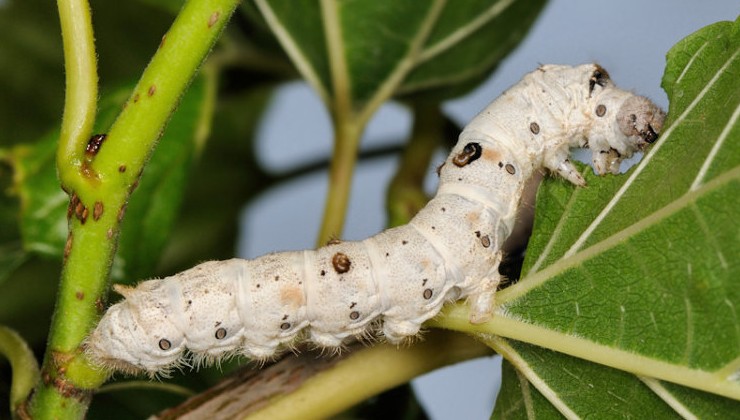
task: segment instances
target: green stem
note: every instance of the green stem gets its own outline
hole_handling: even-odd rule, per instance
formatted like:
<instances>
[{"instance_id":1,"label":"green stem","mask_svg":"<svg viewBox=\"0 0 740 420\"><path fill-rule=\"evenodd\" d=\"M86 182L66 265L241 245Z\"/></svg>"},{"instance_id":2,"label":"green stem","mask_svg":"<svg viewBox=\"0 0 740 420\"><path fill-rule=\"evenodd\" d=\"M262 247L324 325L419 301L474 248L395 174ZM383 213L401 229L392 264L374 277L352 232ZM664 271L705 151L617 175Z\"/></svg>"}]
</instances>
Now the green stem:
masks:
<instances>
[{"instance_id":1,"label":"green stem","mask_svg":"<svg viewBox=\"0 0 740 420\"><path fill-rule=\"evenodd\" d=\"M30 415L40 418L78 418L84 416L93 390L106 380L106 373L93 367L82 352L81 344L100 316L122 217L125 213L126 204L170 116L237 5L239 0L191 0L185 4L142 76L133 93L97 151L85 151L87 139L61 142L58 164L58 171L62 180L72 180L65 185L72 198L70 208L70 227L56 308L52 321L48 345L42 370L43 381L34 394L29 407ZM78 85L68 85L68 95L79 96L72 90ZM65 55L79 53L73 49L67 50L65 40ZM65 123L75 114L65 112Z\"/></svg>"},{"instance_id":2,"label":"green stem","mask_svg":"<svg viewBox=\"0 0 740 420\"><path fill-rule=\"evenodd\" d=\"M33 353L21 336L14 331L4 326L0 326L0 355L5 356L9 360L12 370L12 382L10 392L10 404L11 412L15 413L17 408L25 401L39 377L39 368L35 357Z\"/></svg>"},{"instance_id":3,"label":"green stem","mask_svg":"<svg viewBox=\"0 0 740 420\"><path fill-rule=\"evenodd\" d=\"M82 165L85 147L92 131L96 113L98 91L97 86L98 81L94 40L89 4L86 0L58 0L57 4L62 32L66 82L66 90L64 110L57 156L57 167L70 166L72 170L60 172L62 187L69 191L85 181L80 171Z\"/></svg>"},{"instance_id":4,"label":"green stem","mask_svg":"<svg viewBox=\"0 0 740 420\"><path fill-rule=\"evenodd\" d=\"M340 238L346 215L354 169L357 161L357 152L364 127L357 124L349 117L335 116L335 131L334 148L329 173L329 187L322 224L317 242L318 247L326 244L331 238Z\"/></svg>"},{"instance_id":5,"label":"green stem","mask_svg":"<svg viewBox=\"0 0 740 420\"><path fill-rule=\"evenodd\" d=\"M406 224L418 211L426 205L428 198L423 189L423 184L434 152L441 145L445 130L445 120L439 107L439 103L415 103L413 107L415 118L410 140L404 151L397 171L389 186L387 197L387 204L390 227Z\"/></svg>"}]
</instances>

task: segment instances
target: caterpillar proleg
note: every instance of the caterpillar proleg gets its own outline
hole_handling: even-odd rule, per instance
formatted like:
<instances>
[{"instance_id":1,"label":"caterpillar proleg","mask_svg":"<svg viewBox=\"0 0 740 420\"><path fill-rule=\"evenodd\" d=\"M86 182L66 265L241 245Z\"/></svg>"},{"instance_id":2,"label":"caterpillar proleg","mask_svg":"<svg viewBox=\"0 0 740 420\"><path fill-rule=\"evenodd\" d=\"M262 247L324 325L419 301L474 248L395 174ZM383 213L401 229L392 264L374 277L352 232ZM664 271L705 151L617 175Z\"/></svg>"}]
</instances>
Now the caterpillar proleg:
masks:
<instances>
[{"instance_id":1,"label":"caterpillar proleg","mask_svg":"<svg viewBox=\"0 0 740 420\"><path fill-rule=\"evenodd\" d=\"M512 231L516 209L526 181L535 171L546 168L580 187L586 183L569 159L569 148L584 147L592 148L594 169L598 174L617 173L622 160L656 140L665 116L661 109L645 98L615 87L605 70L594 64L577 66L545 65L530 73L489 105L465 127L452 151L439 170L439 186L435 197L406 225L389 229L360 242L333 242L317 250L273 253L251 260L236 259L207 262L167 278L144 281L134 287L115 287L125 299L110 307L85 344L91 357L104 367L131 372L162 373L182 362L186 349L200 362L238 353L257 359L267 358L303 337L328 349L340 346L347 338L377 332L394 344L418 333L423 322L435 316L446 302L465 297L470 305L470 322L480 323L491 317L495 292L501 278L498 269L502 244Z\"/></svg>"}]
</instances>

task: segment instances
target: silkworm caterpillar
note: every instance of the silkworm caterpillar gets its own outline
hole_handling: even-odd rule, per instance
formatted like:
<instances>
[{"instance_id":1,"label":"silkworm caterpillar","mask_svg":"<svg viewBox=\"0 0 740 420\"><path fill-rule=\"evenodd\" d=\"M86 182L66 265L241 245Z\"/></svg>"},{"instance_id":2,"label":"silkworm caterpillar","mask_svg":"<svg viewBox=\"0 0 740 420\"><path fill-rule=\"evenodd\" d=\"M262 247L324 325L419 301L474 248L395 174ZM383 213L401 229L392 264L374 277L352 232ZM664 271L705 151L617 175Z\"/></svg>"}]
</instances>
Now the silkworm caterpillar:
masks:
<instances>
[{"instance_id":1,"label":"silkworm caterpillar","mask_svg":"<svg viewBox=\"0 0 740 420\"><path fill-rule=\"evenodd\" d=\"M586 183L569 159L570 147L591 147L596 174L617 173L622 160L656 140L665 116L662 110L647 99L615 87L605 70L596 64L576 66L545 65L532 72L490 104L467 125L439 171L439 186L435 197L407 224L358 242L333 242L317 250L273 253L251 260L210 261L167 278L144 281L134 287L114 287L126 299L110 307L85 344L91 358L106 368L131 372L163 373L182 362L187 349L199 363L238 353L254 359L268 358L304 337L322 347L337 348L349 337L377 333L394 344L417 334L423 322L435 316L446 302L466 297L470 308L470 322L483 323L491 317L495 291L501 279L498 268L502 258L501 246L513 228L516 209L525 183L535 171L546 168L580 187Z\"/></svg>"}]
</instances>

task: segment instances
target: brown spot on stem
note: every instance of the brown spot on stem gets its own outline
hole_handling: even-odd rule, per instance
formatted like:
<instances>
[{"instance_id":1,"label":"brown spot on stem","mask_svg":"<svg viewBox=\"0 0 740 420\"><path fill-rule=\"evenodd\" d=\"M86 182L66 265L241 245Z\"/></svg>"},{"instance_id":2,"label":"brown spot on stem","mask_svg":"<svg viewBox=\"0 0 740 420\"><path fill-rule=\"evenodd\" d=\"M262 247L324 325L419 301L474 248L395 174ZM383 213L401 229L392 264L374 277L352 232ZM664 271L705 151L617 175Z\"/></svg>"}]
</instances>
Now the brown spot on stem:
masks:
<instances>
[{"instance_id":1,"label":"brown spot on stem","mask_svg":"<svg viewBox=\"0 0 740 420\"><path fill-rule=\"evenodd\" d=\"M96 134L91 136L86 146L85 152L86 158L91 158L95 156L99 151L101 147L107 136L106 134Z\"/></svg>"},{"instance_id":2,"label":"brown spot on stem","mask_svg":"<svg viewBox=\"0 0 740 420\"><path fill-rule=\"evenodd\" d=\"M120 223L125 215L127 206L125 203L124 205L122 205L118 212L117 218L119 223Z\"/></svg>"},{"instance_id":3,"label":"brown spot on stem","mask_svg":"<svg viewBox=\"0 0 740 420\"><path fill-rule=\"evenodd\" d=\"M333 237L327 241L327 246L336 245L341 244L342 242L340 239Z\"/></svg>"},{"instance_id":4,"label":"brown spot on stem","mask_svg":"<svg viewBox=\"0 0 740 420\"><path fill-rule=\"evenodd\" d=\"M149 97L151 97L155 94L157 89L156 85L151 85L149 88L147 93Z\"/></svg>"},{"instance_id":5,"label":"brown spot on stem","mask_svg":"<svg viewBox=\"0 0 740 420\"><path fill-rule=\"evenodd\" d=\"M68 234L65 244L63 255L63 258L66 260L69 256L71 252L73 244L73 234L71 230Z\"/></svg>"},{"instance_id":6,"label":"brown spot on stem","mask_svg":"<svg viewBox=\"0 0 740 420\"><path fill-rule=\"evenodd\" d=\"M213 12L209 18L208 23L208 27L211 28L217 23L220 16L220 12L216 11L214 12Z\"/></svg>"},{"instance_id":7,"label":"brown spot on stem","mask_svg":"<svg viewBox=\"0 0 740 420\"><path fill-rule=\"evenodd\" d=\"M85 295L84 292L80 291L77 291L75 294L76 299L80 300L84 300Z\"/></svg>"},{"instance_id":8,"label":"brown spot on stem","mask_svg":"<svg viewBox=\"0 0 740 420\"><path fill-rule=\"evenodd\" d=\"M102 215L104 210L104 206L102 202L100 201L96 201L94 205L93 216L94 221L98 221Z\"/></svg>"},{"instance_id":9,"label":"brown spot on stem","mask_svg":"<svg viewBox=\"0 0 740 420\"><path fill-rule=\"evenodd\" d=\"M118 169L119 172L121 173L125 173L127 168L126 165L122 164L121 164Z\"/></svg>"},{"instance_id":10,"label":"brown spot on stem","mask_svg":"<svg viewBox=\"0 0 740 420\"><path fill-rule=\"evenodd\" d=\"M136 103L138 102L140 97L139 93L136 93L133 98L133 102Z\"/></svg>"}]
</instances>

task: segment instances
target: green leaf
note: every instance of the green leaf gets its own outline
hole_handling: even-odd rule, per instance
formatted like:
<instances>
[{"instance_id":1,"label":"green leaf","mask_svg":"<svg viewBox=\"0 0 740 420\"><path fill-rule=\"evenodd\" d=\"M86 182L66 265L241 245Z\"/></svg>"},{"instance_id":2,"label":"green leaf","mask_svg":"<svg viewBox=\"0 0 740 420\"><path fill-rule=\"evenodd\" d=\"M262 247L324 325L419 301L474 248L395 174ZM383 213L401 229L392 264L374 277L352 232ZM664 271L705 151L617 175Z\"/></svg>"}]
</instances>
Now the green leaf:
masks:
<instances>
[{"instance_id":1,"label":"green leaf","mask_svg":"<svg viewBox=\"0 0 740 420\"><path fill-rule=\"evenodd\" d=\"M347 96L356 110L361 110L365 104L380 102L396 94L427 93L431 89L453 88L446 95L459 94L459 85L490 75L491 70L523 37L544 4L544 0L482 0L459 2L417 1L380 2L361 0L336 2L307 0L292 2L273 0L255 0L267 22L303 76L328 103L330 97Z\"/></svg>"},{"instance_id":2,"label":"green leaf","mask_svg":"<svg viewBox=\"0 0 740 420\"><path fill-rule=\"evenodd\" d=\"M703 416L713 410L726 415L740 413L740 326L737 313L740 306L740 228L736 212L740 205L740 95L736 80L740 70L740 21L713 24L677 44L669 53L663 85L671 101L666 127L657 143L645 155L641 162L624 175L599 178L586 168L588 187L579 190L558 180L548 180L538 193L537 218L521 281L496 295L500 305L491 323L475 330L536 344L538 348L506 339L492 345L500 353L510 352L508 358L561 412L582 415L600 411L613 394L658 412L666 407L683 414ZM607 377L610 394L594 397L574 388L577 381L599 385ZM451 316L467 323L466 311L452 310ZM646 386L636 387L636 377L619 371L635 373ZM682 385L671 385L649 377ZM543 347L571 356L559 355Z\"/></svg>"},{"instance_id":3,"label":"green leaf","mask_svg":"<svg viewBox=\"0 0 740 420\"><path fill-rule=\"evenodd\" d=\"M206 85L203 79L196 79L176 111L127 207L127 217L122 228L116 270L113 274L116 279L128 278L135 280L150 274L169 236L174 220L177 216L196 147L196 135L199 124L210 124L210 118L204 121L201 114L206 101ZM14 177L15 187L21 201L21 229L24 247L28 251L58 259L62 257L67 234L67 218L68 196L59 186L54 163L58 133L54 132L46 136L36 144L16 146L8 157L15 171ZM114 91L101 100L99 117L95 127L102 132L110 124L129 94L130 87Z\"/></svg>"}]
</instances>

